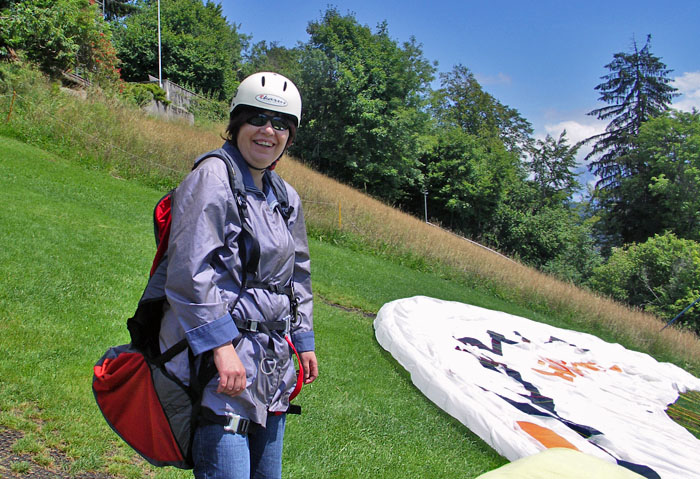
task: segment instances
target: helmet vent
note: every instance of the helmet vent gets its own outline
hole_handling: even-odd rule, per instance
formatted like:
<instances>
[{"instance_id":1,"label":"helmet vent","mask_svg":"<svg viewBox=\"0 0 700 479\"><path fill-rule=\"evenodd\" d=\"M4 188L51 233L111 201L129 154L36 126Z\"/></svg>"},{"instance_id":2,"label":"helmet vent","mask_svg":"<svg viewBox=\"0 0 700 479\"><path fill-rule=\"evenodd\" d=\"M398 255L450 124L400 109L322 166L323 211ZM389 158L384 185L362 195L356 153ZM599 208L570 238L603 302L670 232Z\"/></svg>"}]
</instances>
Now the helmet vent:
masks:
<instances>
[{"instance_id":1,"label":"helmet vent","mask_svg":"<svg viewBox=\"0 0 700 479\"><path fill-rule=\"evenodd\" d=\"M261 78L261 82L263 87L265 86L265 76L262 76Z\"/></svg>"},{"instance_id":2,"label":"helmet vent","mask_svg":"<svg viewBox=\"0 0 700 479\"><path fill-rule=\"evenodd\" d=\"M287 87L287 83L285 80L283 87L283 91L286 91Z\"/></svg>"}]
</instances>

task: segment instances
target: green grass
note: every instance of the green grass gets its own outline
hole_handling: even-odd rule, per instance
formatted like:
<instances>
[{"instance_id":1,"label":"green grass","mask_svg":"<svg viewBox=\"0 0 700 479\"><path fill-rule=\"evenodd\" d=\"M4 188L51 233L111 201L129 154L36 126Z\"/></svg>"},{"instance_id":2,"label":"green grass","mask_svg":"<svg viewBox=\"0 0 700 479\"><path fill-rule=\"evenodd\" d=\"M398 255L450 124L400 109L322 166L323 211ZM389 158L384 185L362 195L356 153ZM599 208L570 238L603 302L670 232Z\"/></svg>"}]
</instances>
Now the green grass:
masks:
<instances>
[{"instance_id":1,"label":"green grass","mask_svg":"<svg viewBox=\"0 0 700 479\"><path fill-rule=\"evenodd\" d=\"M682 425L696 437L700 439L700 391L689 391L681 395L674 404L670 405L666 412L672 418L678 423Z\"/></svg>"},{"instance_id":2,"label":"green grass","mask_svg":"<svg viewBox=\"0 0 700 479\"><path fill-rule=\"evenodd\" d=\"M94 414L90 388L92 366L108 344L127 342L124 320L139 298L148 267L150 219L150 206L158 192L96 173L82 170L38 149L0 138L0 149L3 153L0 162L0 198L4 206L0 218L0 262L5 279L0 285L0 334L4 341L0 353L0 424L34 433L44 447L58 447L74 459L76 469L100 468L105 454L113 447L105 438L101 417Z\"/></svg>"},{"instance_id":3,"label":"green grass","mask_svg":"<svg viewBox=\"0 0 700 479\"><path fill-rule=\"evenodd\" d=\"M0 283L0 334L4 339L0 354L0 426L23 431L26 437L15 446L45 464L49 449L62 450L70 460L72 472L99 470L127 477L143 477L144 470L157 477L190 477L187 472L149 467L120 442L101 417L90 391L93 364L109 346L129 341L124 321L133 311L143 288L153 251L151 209L162 192L76 166L35 147L0 137L0 200L5 207L0 214L0 263L6 280ZM285 477L468 477L473 477L506 462L466 428L436 408L413 387L407 373L375 342L371 319L361 312L341 310L331 304L374 312L386 301L415 294L427 294L494 307L506 306L465 290L463 286L368 255L311 239L314 286L318 294L315 310L320 379L304 389L298 401L304 409L304 415L290 417L285 448Z\"/></svg>"}]
</instances>

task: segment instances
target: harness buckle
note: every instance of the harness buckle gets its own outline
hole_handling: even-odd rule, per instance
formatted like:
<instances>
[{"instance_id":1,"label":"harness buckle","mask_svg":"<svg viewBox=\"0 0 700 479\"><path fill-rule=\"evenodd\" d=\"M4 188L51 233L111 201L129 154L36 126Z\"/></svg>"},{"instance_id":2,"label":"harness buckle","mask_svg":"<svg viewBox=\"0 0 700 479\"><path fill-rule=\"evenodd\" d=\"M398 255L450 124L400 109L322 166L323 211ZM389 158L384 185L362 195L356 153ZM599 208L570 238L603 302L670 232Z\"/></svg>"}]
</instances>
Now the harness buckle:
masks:
<instances>
[{"instance_id":1,"label":"harness buckle","mask_svg":"<svg viewBox=\"0 0 700 479\"><path fill-rule=\"evenodd\" d=\"M251 320L249 320L246 329L251 332L256 332L258 331L258 327L260 323L259 321Z\"/></svg>"},{"instance_id":2,"label":"harness buckle","mask_svg":"<svg viewBox=\"0 0 700 479\"><path fill-rule=\"evenodd\" d=\"M244 418L239 415L232 412L226 412L225 414L229 419L228 424L224 426L224 430L236 434L247 434L249 429L250 422L248 419Z\"/></svg>"}]
</instances>

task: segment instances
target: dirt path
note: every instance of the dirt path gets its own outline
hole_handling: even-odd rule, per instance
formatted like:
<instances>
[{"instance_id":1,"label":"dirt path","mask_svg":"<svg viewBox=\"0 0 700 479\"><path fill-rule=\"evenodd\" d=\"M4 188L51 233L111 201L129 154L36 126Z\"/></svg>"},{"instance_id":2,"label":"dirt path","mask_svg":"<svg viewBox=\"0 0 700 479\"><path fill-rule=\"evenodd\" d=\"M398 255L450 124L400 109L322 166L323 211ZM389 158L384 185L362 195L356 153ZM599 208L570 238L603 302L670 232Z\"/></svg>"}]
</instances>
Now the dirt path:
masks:
<instances>
[{"instance_id":1,"label":"dirt path","mask_svg":"<svg viewBox=\"0 0 700 479\"><path fill-rule=\"evenodd\" d=\"M29 478L36 479L114 479L110 475L99 473L82 473L75 475L63 470L69 465L69 460L61 453L57 451L49 451L53 464L49 467L40 465L35 462L30 454L15 454L12 449L15 442L23 437L22 432L0 428L0 479L25 479Z\"/></svg>"}]
</instances>

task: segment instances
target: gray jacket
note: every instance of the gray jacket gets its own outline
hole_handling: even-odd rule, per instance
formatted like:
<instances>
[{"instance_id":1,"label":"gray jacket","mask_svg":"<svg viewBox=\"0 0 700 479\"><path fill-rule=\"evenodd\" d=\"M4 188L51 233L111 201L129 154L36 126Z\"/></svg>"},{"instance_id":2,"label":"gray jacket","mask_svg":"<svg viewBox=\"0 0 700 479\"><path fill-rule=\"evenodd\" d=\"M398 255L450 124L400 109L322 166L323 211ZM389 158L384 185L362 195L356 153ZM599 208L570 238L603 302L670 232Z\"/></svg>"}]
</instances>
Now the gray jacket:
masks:
<instances>
[{"instance_id":1,"label":"gray jacket","mask_svg":"<svg viewBox=\"0 0 700 479\"><path fill-rule=\"evenodd\" d=\"M162 352L185 337L193 353L197 355L232 341L246 370L247 388L241 395L234 397L216 393L218 374L205 388L202 404L222 416L229 410L264 426L268 412L285 411L289 405L289 396L296 382L296 374L289 347L281 332L272 331L270 336L261 332L239 331L229 310L239 294L242 276L242 266L237 239L241 231L241 221L224 162L216 157L205 160L185 178L175 191L173 198L172 221L167 260L166 303L160 336L160 344ZM238 164L245 184L249 225L260 245L260 259L255 282L285 286L293 280L295 295L299 300L298 321L291 329L291 340L300 352L314 350L310 264L306 231L300 199L296 191L285 182L292 213L286 224L278 206L277 200L267 178L262 192L255 186L247 166L237 149L227 142L219 152L225 152ZM290 302L287 295L262 288L247 287L232 313L236 318L260 321L277 321L290 315ZM168 363L168 370L187 383L190 376L186 350Z\"/></svg>"}]
</instances>

